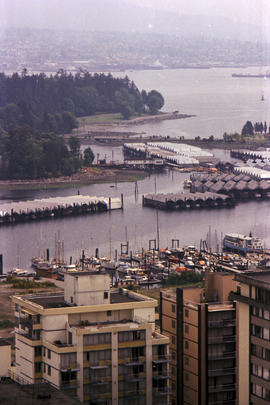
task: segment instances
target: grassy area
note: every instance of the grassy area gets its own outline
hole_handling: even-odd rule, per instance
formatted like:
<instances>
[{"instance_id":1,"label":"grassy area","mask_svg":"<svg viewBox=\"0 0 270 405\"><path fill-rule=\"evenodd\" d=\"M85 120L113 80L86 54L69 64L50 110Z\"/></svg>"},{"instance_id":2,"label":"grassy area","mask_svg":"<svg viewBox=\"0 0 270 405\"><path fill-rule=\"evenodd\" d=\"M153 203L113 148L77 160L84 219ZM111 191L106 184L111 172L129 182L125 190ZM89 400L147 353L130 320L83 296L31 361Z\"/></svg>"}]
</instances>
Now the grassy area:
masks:
<instances>
[{"instance_id":1,"label":"grassy area","mask_svg":"<svg viewBox=\"0 0 270 405\"><path fill-rule=\"evenodd\" d=\"M122 114L120 113L111 113L109 114L96 114L91 116L81 117L78 118L79 126L88 125L96 123L111 123L111 122L123 120Z\"/></svg>"},{"instance_id":2,"label":"grassy area","mask_svg":"<svg viewBox=\"0 0 270 405\"><path fill-rule=\"evenodd\" d=\"M48 288L55 287L57 286L53 283L48 281L42 282L37 282L33 280L25 279L20 279L10 276L8 276L6 281L4 283L13 285L12 286L12 288L19 289L27 289L44 288Z\"/></svg>"}]
</instances>

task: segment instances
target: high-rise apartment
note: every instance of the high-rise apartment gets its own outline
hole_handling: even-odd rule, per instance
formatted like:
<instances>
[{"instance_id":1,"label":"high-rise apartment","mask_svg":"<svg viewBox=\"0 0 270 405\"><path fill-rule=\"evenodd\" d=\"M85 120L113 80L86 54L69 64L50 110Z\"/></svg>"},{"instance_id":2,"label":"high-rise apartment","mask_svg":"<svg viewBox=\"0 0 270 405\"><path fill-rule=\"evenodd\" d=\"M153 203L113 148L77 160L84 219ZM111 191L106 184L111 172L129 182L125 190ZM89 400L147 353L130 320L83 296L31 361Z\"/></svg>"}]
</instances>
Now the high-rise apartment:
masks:
<instances>
[{"instance_id":1,"label":"high-rise apartment","mask_svg":"<svg viewBox=\"0 0 270 405\"><path fill-rule=\"evenodd\" d=\"M248 404L255 405L270 405L270 271L258 271L244 273L235 276L238 286L237 293L232 295L232 299L236 300L237 316L237 367L238 371L237 384L239 388L238 393L238 405L244 405Z\"/></svg>"},{"instance_id":2,"label":"high-rise apartment","mask_svg":"<svg viewBox=\"0 0 270 405\"><path fill-rule=\"evenodd\" d=\"M133 404L135 405L168 404L168 347L169 339L155 330L155 311L156 301L131 291L110 288L110 275L99 272L80 272L65 275L64 293L36 294L13 297L17 326L15 333L16 341L16 375L31 383L44 379L59 389L64 389L79 398L81 402L86 401L91 404Z\"/></svg>"},{"instance_id":3,"label":"high-rise apartment","mask_svg":"<svg viewBox=\"0 0 270 405\"><path fill-rule=\"evenodd\" d=\"M171 394L170 399L171 405L181 404L186 405L216 405L221 404L236 405L236 345L235 341L236 315L235 303L228 301L229 292L236 289L236 284L231 274L206 272L205 288L178 288L161 292L160 309L161 332L170 338L170 372L171 376L170 389Z\"/></svg>"}]
</instances>

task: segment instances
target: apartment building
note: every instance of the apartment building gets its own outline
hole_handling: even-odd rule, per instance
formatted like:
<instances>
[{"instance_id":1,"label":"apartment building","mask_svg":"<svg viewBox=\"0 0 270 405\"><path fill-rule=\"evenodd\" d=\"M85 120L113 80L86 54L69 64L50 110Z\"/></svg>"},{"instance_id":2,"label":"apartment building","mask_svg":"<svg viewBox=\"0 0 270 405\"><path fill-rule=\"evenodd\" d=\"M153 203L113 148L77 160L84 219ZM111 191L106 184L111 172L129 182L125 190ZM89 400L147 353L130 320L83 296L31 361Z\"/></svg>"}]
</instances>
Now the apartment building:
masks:
<instances>
[{"instance_id":1,"label":"apartment building","mask_svg":"<svg viewBox=\"0 0 270 405\"><path fill-rule=\"evenodd\" d=\"M239 371L237 376L238 394L238 405L244 405L248 404L255 405L270 405L270 271L257 271L236 275L235 278L238 283L237 293L233 294L233 299L236 300L237 316L237 367Z\"/></svg>"},{"instance_id":2,"label":"apartment building","mask_svg":"<svg viewBox=\"0 0 270 405\"><path fill-rule=\"evenodd\" d=\"M16 346L16 375L32 383L45 380L59 389L66 389L70 394L78 397L80 401L92 404L123 405L127 403L137 405L168 404L168 365L169 361L168 350L169 339L155 330L155 313L156 301L131 291L110 288L110 275L100 272L79 272L65 275L64 292L18 296L13 297L17 326L15 330Z\"/></svg>"},{"instance_id":3,"label":"apartment building","mask_svg":"<svg viewBox=\"0 0 270 405\"><path fill-rule=\"evenodd\" d=\"M236 345L235 341L236 315L235 303L227 301L231 291L236 289L236 283L233 279L233 275L225 273L218 273L206 272L205 288L178 288L174 290L161 291L160 308L161 332L170 338L170 373L171 377L170 384L170 405L182 404L187 405L216 405L221 404L236 405Z\"/></svg>"}]
</instances>

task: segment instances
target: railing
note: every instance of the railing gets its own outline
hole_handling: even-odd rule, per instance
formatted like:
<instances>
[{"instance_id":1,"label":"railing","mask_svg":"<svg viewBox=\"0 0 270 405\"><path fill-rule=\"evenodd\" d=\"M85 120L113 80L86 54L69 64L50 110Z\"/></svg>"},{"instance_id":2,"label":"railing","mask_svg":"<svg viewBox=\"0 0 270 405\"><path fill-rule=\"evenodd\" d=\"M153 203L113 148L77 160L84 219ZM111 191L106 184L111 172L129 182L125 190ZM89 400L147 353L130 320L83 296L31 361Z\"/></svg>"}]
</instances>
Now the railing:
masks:
<instances>
[{"instance_id":1,"label":"railing","mask_svg":"<svg viewBox=\"0 0 270 405\"><path fill-rule=\"evenodd\" d=\"M164 387L162 388L157 388L153 389L153 395L156 396L168 396L170 392L169 391L168 387Z\"/></svg>"},{"instance_id":2,"label":"railing","mask_svg":"<svg viewBox=\"0 0 270 405\"><path fill-rule=\"evenodd\" d=\"M160 363L168 363L170 360L170 356L168 355L153 355L152 359L153 363L157 364Z\"/></svg>"},{"instance_id":3,"label":"railing","mask_svg":"<svg viewBox=\"0 0 270 405\"><path fill-rule=\"evenodd\" d=\"M119 397L124 398L122 397L127 398L132 398L146 395L146 391L144 390L135 390L133 391L125 391L119 392Z\"/></svg>"},{"instance_id":4,"label":"railing","mask_svg":"<svg viewBox=\"0 0 270 405\"><path fill-rule=\"evenodd\" d=\"M235 391L236 389L236 384L222 384L224 385L214 386L209 386L208 388L208 392L211 393L223 392L224 391L226 392L231 391Z\"/></svg>"},{"instance_id":5,"label":"railing","mask_svg":"<svg viewBox=\"0 0 270 405\"><path fill-rule=\"evenodd\" d=\"M159 371L153 371L152 374L153 379L158 380L165 380L170 378L170 374L166 371L161 372Z\"/></svg>"},{"instance_id":6,"label":"railing","mask_svg":"<svg viewBox=\"0 0 270 405\"><path fill-rule=\"evenodd\" d=\"M235 342L236 339L235 336L231 335L232 336L220 336L212 337L208 337L208 342L209 344L222 343L231 343Z\"/></svg>"},{"instance_id":7,"label":"railing","mask_svg":"<svg viewBox=\"0 0 270 405\"><path fill-rule=\"evenodd\" d=\"M70 363L68 366L62 365L61 364L60 370L61 368L61 372L62 372L79 371L80 369L80 364L76 362L74 362Z\"/></svg>"},{"instance_id":8,"label":"railing","mask_svg":"<svg viewBox=\"0 0 270 405\"><path fill-rule=\"evenodd\" d=\"M146 377L146 373L137 373L135 374L131 373L129 374L125 374L124 378L126 382L138 382L143 381Z\"/></svg>"},{"instance_id":9,"label":"railing","mask_svg":"<svg viewBox=\"0 0 270 405\"><path fill-rule=\"evenodd\" d=\"M231 327L235 326L235 319L222 319L224 320L208 321L208 327L210 328L227 327Z\"/></svg>"},{"instance_id":10,"label":"railing","mask_svg":"<svg viewBox=\"0 0 270 405\"><path fill-rule=\"evenodd\" d=\"M219 368L221 369L217 369L209 370L208 368L208 375L209 377L214 376L219 376L235 374L237 369L235 368Z\"/></svg>"},{"instance_id":11,"label":"railing","mask_svg":"<svg viewBox=\"0 0 270 405\"><path fill-rule=\"evenodd\" d=\"M125 361L124 362L125 366L134 366L142 364L146 361L146 357L144 356L137 356L139 357L128 358L127 357Z\"/></svg>"},{"instance_id":12,"label":"railing","mask_svg":"<svg viewBox=\"0 0 270 405\"><path fill-rule=\"evenodd\" d=\"M102 376L97 377L91 377L89 381L89 384L93 385L97 385L102 386L100 385L105 385L109 384L112 380L112 376Z\"/></svg>"},{"instance_id":13,"label":"railing","mask_svg":"<svg viewBox=\"0 0 270 405\"><path fill-rule=\"evenodd\" d=\"M79 387L80 386L80 382L77 380L72 380L68 381L62 381L62 383L60 385L60 389L74 389Z\"/></svg>"},{"instance_id":14,"label":"railing","mask_svg":"<svg viewBox=\"0 0 270 405\"><path fill-rule=\"evenodd\" d=\"M218 359L235 358L236 356L236 352L220 352L216 353L209 353L208 355L208 359L212 359L213 360Z\"/></svg>"}]
</instances>

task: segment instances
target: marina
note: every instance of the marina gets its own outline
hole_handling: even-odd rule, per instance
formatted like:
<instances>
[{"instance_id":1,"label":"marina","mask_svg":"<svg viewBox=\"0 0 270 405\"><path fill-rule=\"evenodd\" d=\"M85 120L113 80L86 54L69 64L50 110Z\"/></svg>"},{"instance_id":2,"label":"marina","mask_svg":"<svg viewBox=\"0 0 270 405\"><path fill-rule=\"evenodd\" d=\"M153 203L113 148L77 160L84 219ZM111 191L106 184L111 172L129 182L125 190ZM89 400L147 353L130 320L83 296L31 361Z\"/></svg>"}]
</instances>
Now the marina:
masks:
<instances>
[{"instance_id":1,"label":"marina","mask_svg":"<svg viewBox=\"0 0 270 405\"><path fill-rule=\"evenodd\" d=\"M232 207L236 204L232 196L220 194L208 192L201 193L197 192L191 193L161 194L150 194L143 196L143 205L154 208L169 210L174 209L182 210L188 209L209 208Z\"/></svg>"},{"instance_id":2,"label":"marina","mask_svg":"<svg viewBox=\"0 0 270 405\"><path fill-rule=\"evenodd\" d=\"M33 220L37 220L56 217L62 217L87 214L108 211L123 208L123 195L121 198L101 197L93 197L85 195L76 195L78 196L54 197L44 199L9 203L0 205L0 224L15 224L19 222L23 222Z\"/></svg>"}]
</instances>

